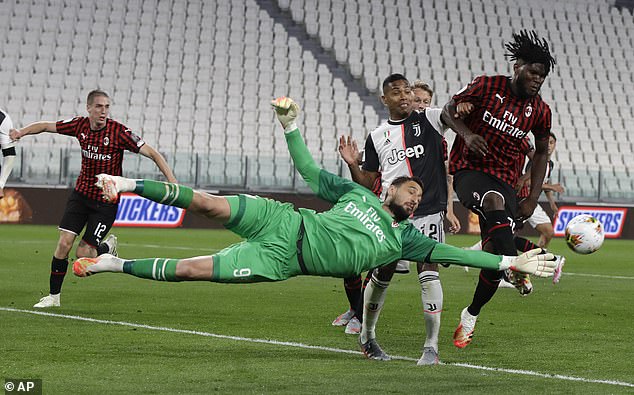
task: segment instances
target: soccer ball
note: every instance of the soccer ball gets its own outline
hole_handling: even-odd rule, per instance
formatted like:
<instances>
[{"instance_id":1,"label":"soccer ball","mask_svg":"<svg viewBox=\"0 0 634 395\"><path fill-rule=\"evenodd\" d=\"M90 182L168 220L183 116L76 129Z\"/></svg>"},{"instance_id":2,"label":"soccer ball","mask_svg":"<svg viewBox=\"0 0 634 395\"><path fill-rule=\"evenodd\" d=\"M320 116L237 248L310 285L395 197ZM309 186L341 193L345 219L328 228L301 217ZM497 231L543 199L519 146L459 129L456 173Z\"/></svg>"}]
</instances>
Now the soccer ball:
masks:
<instances>
[{"instance_id":1,"label":"soccer ball","mask_svg":"<svg viewBox=\"0 0 634 395\"><path fill-rule=\"evenodd\" d=\"M601 246L604 240L604 233L601 223L595 218L590 215L583 214L575 217L567 224L565 231L565 240L570 249L577 253L584 254L589 254L598 250Z\"/></svg>"}]
</instances>

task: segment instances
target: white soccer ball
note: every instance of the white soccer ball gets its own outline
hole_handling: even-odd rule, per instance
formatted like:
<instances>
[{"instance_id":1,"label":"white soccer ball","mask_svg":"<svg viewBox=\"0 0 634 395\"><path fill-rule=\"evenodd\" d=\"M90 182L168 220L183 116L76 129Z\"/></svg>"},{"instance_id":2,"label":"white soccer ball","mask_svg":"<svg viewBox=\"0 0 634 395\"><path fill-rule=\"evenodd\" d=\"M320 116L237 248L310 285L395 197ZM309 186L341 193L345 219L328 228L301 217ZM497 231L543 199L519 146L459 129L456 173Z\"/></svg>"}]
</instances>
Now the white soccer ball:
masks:
<instances>
[{"instance_id":1,"label":"white soccer ball","mask_svg":"<svg viewBox=\"0 0 634 395\"><path fill-rule=\"evenodd\" d=\"M568 246L575 252L581 254L589 254L598 250L601 246L604 240L604 234L602 225L598 220L590 215L583 214L577 216L570 220L565 229L565 239Z\"/></svg>"}]
</instances>

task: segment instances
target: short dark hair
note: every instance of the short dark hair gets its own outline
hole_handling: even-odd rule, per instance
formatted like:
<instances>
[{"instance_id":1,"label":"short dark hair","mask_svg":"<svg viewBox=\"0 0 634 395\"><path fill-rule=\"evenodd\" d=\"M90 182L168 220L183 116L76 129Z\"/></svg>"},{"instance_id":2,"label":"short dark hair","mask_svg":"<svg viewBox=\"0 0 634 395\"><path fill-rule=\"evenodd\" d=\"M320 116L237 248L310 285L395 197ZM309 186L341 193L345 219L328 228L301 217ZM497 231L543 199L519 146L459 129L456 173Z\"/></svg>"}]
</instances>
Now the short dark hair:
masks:
<instances>
[{"instance_id":1,"label":"short dark hair","mask_svg":"<svg viewBox=\"0 0 634 395\"><path fill-rule=\"evenodd\" d=\"M551 137L556 141L557 141L557 137L556 136L553 132L549 132L549 136Z\"/></svg>"},{"instance_id":2,"label":"short dark hair","mask_svg":"<svg viewBox=\"0 0 634 395\"><path fill-rule=\"evenodd\" d=\"M550 52L548 42L544 39L540 39L535 31L522 30L517 34L513 33L513 41L506 43L504 48L509 52L503 55L512 61L522 61L526 63L536 63L543 64L547 75L556 63Z\"/></svg>"},{"instance_id":3,"label":"short dark hair","mask_svg":"<svg viewBox=\"0 0 634 395\"><path fill-rule=\"evenodd\" d=\"M87 97L87 104L89 105L93 103L95 97L99 96L103 96L109 99L110 98L108 94L103 90L99 89L95 89L95 90L90 91Z\"/></svg>"},{"instance_id":4,"label":"short dark hair","mask_svg":"<svg viewBox=\"0 0 634 395\"><path fill-rule=\"evenodd\" d=\"M405 80L409 85L409 81L405 78L405 76L401 74L396 73L388 76L383 82L382 86L382 90L385 91L388 87L388 85L396 81Z\"/></svg>"},{"instance_id":5,"label":"short dark hair","mask_svg":"<svg viewBox=\"0 0 634 395\"><path fill-rule=\"evenodd\" d=\"M424 190L424 186L423 182L419 177L413 176L399 176L392 181L391 186L393 186L398 187L406 182L412 181L416 183L420 186L422 190Z\"/></svg>"}]
</instances>

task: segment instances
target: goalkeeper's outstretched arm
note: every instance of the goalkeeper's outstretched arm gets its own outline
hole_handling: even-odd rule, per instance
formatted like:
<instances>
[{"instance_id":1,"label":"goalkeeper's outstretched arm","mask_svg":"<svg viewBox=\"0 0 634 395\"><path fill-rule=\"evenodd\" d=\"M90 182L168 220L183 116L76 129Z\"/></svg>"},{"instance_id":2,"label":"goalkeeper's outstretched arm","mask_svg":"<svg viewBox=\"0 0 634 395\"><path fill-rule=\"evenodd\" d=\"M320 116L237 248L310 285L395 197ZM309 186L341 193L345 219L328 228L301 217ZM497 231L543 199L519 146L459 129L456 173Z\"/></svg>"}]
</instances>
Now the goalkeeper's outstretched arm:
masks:
<instances>
[{"instance_id":1,"label":"goalkeeper's outstretched arm","mask_svg":"<svg viewBox=\"0 0 634 395\"><path fill-rule=\"evenodd\" d=\"M300 107L289 98L281 97L273 101L272 105L275 110L278 119L284 128L285 136L292 159L299 173L308 184L313 192L323 199L330 202L335 202L344 194L355 188L359 187L357 184L333 174L319 167L308 150L295 121Z\"/></svg>"}]
</instances>

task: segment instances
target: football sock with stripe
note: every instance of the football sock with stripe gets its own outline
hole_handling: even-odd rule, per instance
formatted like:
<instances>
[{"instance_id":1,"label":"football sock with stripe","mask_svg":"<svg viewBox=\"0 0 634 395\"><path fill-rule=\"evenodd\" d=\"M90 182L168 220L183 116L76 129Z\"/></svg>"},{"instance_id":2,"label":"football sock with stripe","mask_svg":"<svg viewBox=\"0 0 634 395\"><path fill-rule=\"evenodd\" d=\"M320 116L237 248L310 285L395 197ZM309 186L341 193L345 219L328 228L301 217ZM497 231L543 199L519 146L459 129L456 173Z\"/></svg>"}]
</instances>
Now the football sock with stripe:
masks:
<instances>
[{"instance_id":1,"label":"football sock with stripe","mask_svg":"<svg viewBox=\"0 0 634 395\"><path fill-rule=\"evenodd\" d=\"M68 259L59 259L53 256L51 264L50 283L50 294L54 295L60 293L63 281L67 270L68 264Z\"/></svg>"},{"instance_id":2,"label":"football sock with stripe","mask_svg":"<svg viewBox=\"0 0 634 395\"><path fill-rule=\"evenodd\" d=\"M177 184L150 180L136 180L136 184L133 192L156 202L167 205L183 208L188 208L192 201L193 197L193 190L189 187Z\"/></svg>"},{"instance_id":3,"label":"football sock with stripe","mask_svg":"<svg viewBox=\"0 0 634 395\"><path fill-rule=\"evenodd\" d=\"M375 327L384 303L389 283L390 282L378 280L373 276L369 284L364 293L364 303L362 328L360 334L360 339L362 343L366 343L369 339L373 339L376 337L375 332Z\"/></svg>"},{"instance_id":4,"label":"football sock with stripe","mask_svg":"<svg viewBox=\"0 0 634 395\"><path fill-rule=\"evenodd\" d=\"M426 339L424 347L432 347L438 352L438 338L441 320L441 314L443 307L443 297L442 286L439 277L438 271L423 271L418 275L421 288L421 298L423 307L423 311L426 330Z\"/></svg>"},{"instance_id":5,"label":"football sock with stripe","mask_svg":"<svg viewBox=\"0 0 634 395\"><path fill-rule=\"evenodd\" d=\"M513 238L511 227L505 211L501 210L485 212L486 224L486 231L493 245L495 254L510 256L516 256L517 252ZM503 273L490 270L481 270L478 283L471 305L468 308L468 312L472 315L477 316L484 305L489 302L496 292L498 288L499 282L502 277Z\"/></svg>"},{"instance_id":6,"label":"football sock with stripe","mask_svg":"<svg viewBox=\"0 0 634 395\"><path fill-rule=\"evenodd\" d=\"M178 259L154 258L147 258L149 259L126 260L123 264L123 272L140 278L151 279L161 281L177 282L182 280L175 275Z\"/></svg>"},{"instance_id":7,"label":"football sock with stripe","mask_svg":"<svg viewBox=\"0 0 634 395\"><path fill-rule=\"evenodd\" d=\"M524 252L529 251L533 249L540 248L539 246L538 246L528 239L522 237L516 236L514 239L515 245L517 250Z\"/></svg>"}]
</instances>

